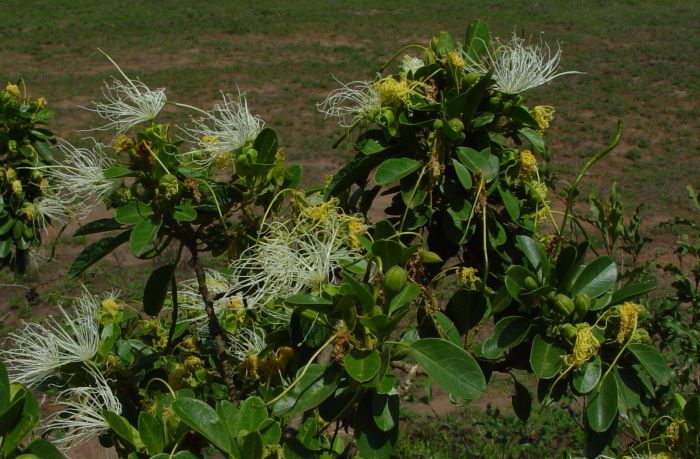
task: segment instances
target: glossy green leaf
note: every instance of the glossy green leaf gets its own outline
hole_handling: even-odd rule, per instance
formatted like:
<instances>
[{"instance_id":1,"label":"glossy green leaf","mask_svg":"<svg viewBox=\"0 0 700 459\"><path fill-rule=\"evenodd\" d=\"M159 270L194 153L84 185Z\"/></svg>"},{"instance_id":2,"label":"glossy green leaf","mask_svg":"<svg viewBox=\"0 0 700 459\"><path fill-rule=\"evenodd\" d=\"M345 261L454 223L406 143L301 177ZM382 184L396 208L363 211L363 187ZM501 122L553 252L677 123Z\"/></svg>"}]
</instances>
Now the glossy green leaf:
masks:
<instances>
[{"instance_id":1,"label":"glossy green leaf","mask_svg":"<svg viewBox=\"0 0 700 459\"><path fill-rule=\"evenodd\" d=\"M571 381L576 391L582 394L586 394L593 390L597 385L600 379L602 372L601 359L597 354L594 358L583 364L579 370L575 371Z\"/></svg>"},{"instance_id":2,"label":"glossy green leaf","mask_svg":"<svg viewBox=\"0 0 700 459\"><path fill-rule=\"evenodd\" d=\"M138 257L153 249L153 244L157 238L162 222L162 220L151 218L141 221L136 224L131 231L129 242L130 250L133 255Z\"/></svg>"},{"instance_id":3,"label":"glossy green leaf","mask_svg":"<svg viewBox=\"0 0 700 459\"><path fill-rule=\"evenodd\" d=\"M385 394L371 393L371 400L372 414L375 425L383 432L389 432L397 426L399 421L399 406L400 402L398 392L394 389L389 393Z\"/></svg>"},{"instance_id":4,"label":"glossy green leaf","mask_svg":"<svg viewBox=\"0 0 700 459\"><path fill-rule=\"evenodd\" d=\"M454 158L452 161L458 180L465 190L469 190L473 187L473 183L472 179L471 174L467 168L461 163Z\"/></svg>"},{"instance_id":5,"label":"glossy green leaf","mask_svg":"<svg viewBox=\"0 0 700 459\"><path fill-rule=\"evenodd\" d=\"M290 391L288 395L277 402L273 406L273 412L278 416L294 416L316 407L331 395L335 390L338 384L338 371L330 365L316 364L312 364L296 386Z\"/></svg>"},{"instance_id":6,"label":"glossy green leaf","mask_svg":"<svg viewBox=\"0 0 700 459\"><path fill-rule=\"evenodd\" d=\"M356 442L358 448L363 459L388 459L390 458L398 439L399 429L398 422L387 432L378 428L374 419L374 414L371 395L367 394L359 405L355 419L354 425Z\"/></svg>"},{"instance_id":7,"label":"glossy green leaf","mask_svg":"<svg viewBox=\"0 0 700 459\"><path fill-rule=\"evenodd\" d=\"M175 272L176 265L172 264L168 264L159 267L152 272L145 286L143 294L143 306L146 313L153 317L157 316L162 308L168 292L171 286L171 280Z\"/></svg>"},{"instance_id":8,"label":"glossy green leaf","mask_svg":"<svg viewBox=\"0 0 700 459\"><path fill-rule=\"evenodd\" d=\"M613 259L607 256L601 256L591 261L578 276L571 291L572 297L580 293L586 293L589 297L594 298L602 295L610 290L614 285L617 278L617 267Z\"/></svg>"},{"instance_id":9,"label":"glossy green leaf","mask_svg":"<svg viewBox=\"0 0 700 459\"><path fill-rule=\"evenodd\" d=\"M173 402L172 406L176 414L188 425L210 441L215 446L225 452L231 453L232 448L231 439L224 423L219 417L216 411L207 404L199 400L191 398L178 398Z\"/></svg>"},{"instance_id":10,"label":"glossy green leaf","mask_svg":"<svg viewBox=\"0 0 700 459\"><path fill-rule=\"evenodd\" d=\"M105 169L103 173L106 179L111 179L129 176L133 173L128 167L120 166L116 166Z\"/></svg>"},{"instance_id":11,"label":"glossy green leaf","mask_svg":"<svg viewBox=\"0 0 700 459\"><path fill-rule=\"evenodd\" d=\"M38 438L28 445L26 449L28 451L42 459L65 459L65 456L53 445L46 440L42 438Z\"/></svg>"},{"instance_id":12,"label":"glossy green leaf","mask_svg":"<svg viewBox=\"0 0 700 459\"><path fill-rule=\"evenodd\" d=\"M387 272L389 268L400 263L402 259L403 251L403 246L398 242L394 240L389 240L383 239L375 241L372 247L372 253L376 256L381 259L383 272Z\"/></svg>"},{"instance_id":13,"label":"glossy green leaf","mask_svg":"<svg viewBox=\"0 0 700 459\"><path fill-rule=\"evenodd\" d=\"M446 340L437 338L424 338L411 343L411 353L429 377L444 389L456 396L469 400L473 400L483 395L486 388L486 382L482 371L475 359L460 347Z\"/></svg>"},{"instance_id":14,"label":"glossy green leaf","mask_svg":"<svg viewBox=\"0 0 700 459\"><path fill-rule=\"evenodd\" d=\"M403 289L393 297L390 301L388 310L388 314L390 315L397 310L411 303L414 299L418 297L421 292L420 286L418 284L411 282L407 282Z\"/></svg>"},{"instance_id":15,"label":"glossy green leaf","mask_svg":"<svg viewBox=\"0 0 700 459\"><path fill-rule=\"evenodd\" d=\"M634 343L629 345L627 349L633 354L642 366L649 374L650 376L660 384L665 385L669 384L673 374L668 365L667 359L651 346L644 344Z\"/></svg>"},{"instance_id":16,"label":"glossy green leaf","mask_svg":"<svg viewBox=\"0 0 700 459\"><path fill-rule=\"evenodd\" d=\"M519 382L514 380L514 386L515 392L511 399L514 411L520 420L526 423L531 413L532 403L532 396L526 387Z\"/></svg>"},{"instance_id":17,"label":"glossy green leaf","mask_svg":"<svg viewBox=\"0 0 700 459\"><path fill-rule=\"evenodd\" d=\"M126 204L116 209L115 214L115 220L121 224L135 224L144 220L152 216L154 212L151 207L139 201L130 201Z\"/></svg>"},{"instance_id":18,"label":"glossy green leaf","mask_svg":"<svg viewBox=\"0 0 700 459\"><path fill-rule=\"evenodd\" d=\"M417 160L409 158L390 158L381 163L377 168L375 172L375 182L379 185L387 185L409 175L417 170L421 167L422 163Z\"/></svg>"},{"instance_id":19,"label":"glossy green leaf","mask_svg":"<svg viewBox=\"0 0 700 459\"><path fill-rule=\"evenodd\" d=\"M552 378L558 374L563 364L563 357L565 351L552 343L547 341L538 334L533 341L530 356L530 363L534 373L539 379L548 379Z\"/></svg>"},{"instance_id":20,"label":"glossy green leaf","mask_svg":"<svg viewBox=\"0 0 700 459\"><path fill-rule=\"evenodd\" d=\"M253 146L258 152L257 161L258 163L272 165L275 161L278 148L278 140L276 132L270 128L264 128L258 135L255 140Z\"/></svg>"},{"instance_id":21,"label":"glossy green leaf","mask_svg":"<svg viewBox=\"0 0 700 459\"><path fill-rule=\"evenodd\" d=\"M362 140L356 144L356 149L366 155L373 155L383 151L387 148L375 140L370 138L367 138Z\"/></svg>"},{"instance_id":22,"label":"glossy green leaf","mask_svg":"<svg viewBox=\"0 0 700 459\"><path fill-rule=\"evenodd\" d=\"M526 127L519 130L519 133L523 135L531 144L534 150L540 153L545 153L546 149L546 145L544 141L540 135L534 130L530 128Z\"/></svg>"},{"instance_id":23,"label":"glossy green leaf","mask_svg":"<svg viewBox=\"0 0 700 459\"><path fill-rule=\"evenodd\" d=\"M586 412L589 425L591 429L597 432L605 432L612 424L618 412L618 392L616 380L612 375L608 375L603 381L598 391L591 394L588 398L588 406Z\"/></svg>"},{"instance_id":24,"label":"glossy green leaf","mask_svg":"<svg viewBox=\"0 0 700 459\"><path fill-rule=\"evenodd\" d=\"M307 294L297 294L286 298L285 302L292 305L331 305L334 303L330 300L319 296Z\"/></svg>"},{"instance_id":25,"label":"glossy green leaf","mask_svg":"<svg viewBox=\"0 0 700 459\"><path fill-rule=\"evenodd\" d=\"M514 220L518 220L520 216L520 204L518 199L511 193L507 190L503 189L499 186L498 190L502 200L505 206L509 216Z\"/></svg>"},{"instance_id":26,"label":"glossy green leaf","mask_svg":"<svg viewBox=\"0 0 700 459\"><path fill-rule=\"evenodd\" d=\"M112 430L125 442L135 448L139 449L145 447L138 430L133 426L129 422L127 419L111 411L105 410L102 415L109 425Z\"/></svg>"},{"instance_id":27,"label":"glossy green leaf","mask_svg":"<svg viewBox=\"0 0 700 459\"><path fill-rule=\"evenodd\" d=\"M173 214L173 218L179 222L187 222L194 221L197 217L197 213L190 203L182 204L175 207L175 210Z\"/></svg>"},{"instance_id":28,"label":"glossy green leaf","mask_svg":"<svg viewBox=\"0 0 700 459\"><path fill-rule=\"evenodd\" d=\"M250 432L244 437L241 449L241 459L263 459L263 440L261 434L258 432Z\"/></svg>"},{"instance_id":29,"label":"glossy green leaf","mask_svg":"<svg viewBox=\"0 0 700 459\"><path fill-rule=\"evenodd\" d=\"M633 299L650 292L656 289L659 285L654 282L650 282L648 283L630 284L614 292L611 299L610 304L614 305Z\"/></svg>"},{"instance_id":30,"label":"glossy green leaf","mask_svg":"<svg viewBox=\"0 0 700 459\"><path fill-rule=\"evenodd\" d=\"M263 400L255 395L246 399L241 406L236 421L235 430L237 434L245 430L251 432L257 430L257 428L268 416L267 409Z\"/></svg>"},{"instance_id":31,"label":"glossy green leaf","mask_svg":"<svg viewBox=\"0 0 700 459\"><path fill-rule=\"evenodd\" d=\"M99 219L88 223L80 227L74 234L74 236L79 236L122 229L123 225L119 223L114 219L109 218L107 219Z\"/></svg>"},{"instance_id":32,"label":"glossy green leaf","mask_svg":"<svg viewBox=\"0 0 700 459\"><path fill-rule=\"evenodd\" d=\"M378 373L381 367L381 357L379 352L375 350L362 350L354 349L345 355L343 362L347 373L354 379L360 382L367 382L374 378Z\"/></svg>"},{"instance_id":33,"label":"glossy green leaf","mask_svg":"<svg viewBox=\"0 0 700 459\"><path fill-rule=\"evenodd\" d=\"M138 424L138 429L141 439L150 455L155 455L164 451L165 444L163 426L156 418L147 412L143 411L139 413Z\"/></svg>"},{"instance_id":34,"label":"glossy green leaf","mask_svg":"<svg viewBox=\"0 0 700 459\"><path fill-rule=\"evenodd\" d=\"M498 157L492 154L490 148L479 151L466 147L457 147L457 154L460 162L469 170L480 175L485 178L488 183L498 176L499 168L500 167Z\"/></svg>"},{"instance_id":35,"label":"glossy green leaf","mask_svg":"<svg viewBox=\"0 0 700 459\"><path fill-rule=\"evenodd\" d=\"M282 437L282 431L280 423L271 418L267 418L260 423L257 428L256 431L260 432L263 441L263 445L277 445L280 441Z\"/></svg>"},{"instance_id":36,"label":"glossy green leaf","mask_svg":"<svg viewBox=\"0 0 700 459\"><path fill-rule=\"evenodd\" d=\"M482 355L488 359L496 359L503 355L506 350L521 343L526 337L530 329L531 324L521 316L509 316L503 318L496 323L492 336L483 342L482 347Z\"/></svg>"},{"instance_id":37,"label":"glossy green leaf","mask_svg":"<svg viewBox=\"0 0 700 459\"><path fill-rule=\"evenodd\" d=\"M131 231L130 229L111 237L106 237L87 246L78 256L73 262L68 272L68 277L73 278L80 274L93 264L100 260L122 244L129 240Z\"/></svg>"}]
</instances>

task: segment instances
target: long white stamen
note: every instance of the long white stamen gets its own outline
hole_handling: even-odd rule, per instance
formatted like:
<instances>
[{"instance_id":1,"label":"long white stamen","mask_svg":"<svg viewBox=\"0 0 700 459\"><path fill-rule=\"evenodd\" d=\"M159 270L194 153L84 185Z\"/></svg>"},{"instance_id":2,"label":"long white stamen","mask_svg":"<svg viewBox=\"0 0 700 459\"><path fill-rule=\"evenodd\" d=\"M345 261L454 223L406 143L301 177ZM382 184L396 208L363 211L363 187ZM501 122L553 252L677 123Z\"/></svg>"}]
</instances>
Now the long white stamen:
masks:
<instances>
[{"instance_id":1,"label":"long white stamen","mask_svg":"<svg viewBox=\"0 0 700 459\"><path fill-rule=\"evenodd\" d=\"M324 114L325 118L332 117L338 118L340 127L349 127L361 120L373 117L378 114L381 109L381 99L376 83L372 81L354 81L347 83L343 83L336 79L341 87L331 91L323 102L317 104L318 111Z\"/></svg>"}]
</instances>

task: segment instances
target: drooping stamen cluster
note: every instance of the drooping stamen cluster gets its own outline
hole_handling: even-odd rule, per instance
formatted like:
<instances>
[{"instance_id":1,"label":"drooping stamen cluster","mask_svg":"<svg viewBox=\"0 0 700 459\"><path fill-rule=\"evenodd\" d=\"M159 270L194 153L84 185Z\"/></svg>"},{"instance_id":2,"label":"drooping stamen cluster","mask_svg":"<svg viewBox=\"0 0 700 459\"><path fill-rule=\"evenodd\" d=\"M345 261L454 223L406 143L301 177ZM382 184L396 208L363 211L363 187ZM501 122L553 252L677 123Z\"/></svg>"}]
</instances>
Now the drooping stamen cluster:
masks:
<instances>
[{"instance_id":1,"label":"drooping stamen cluster","mask_svg":"<svg viewBox=\"0 0 700 459\"><path fill-rule=\"evenodd\" d=\"M543 85L560 76L581 72L571 71L556 73L560 61L561 53L559 47L553 55L549 45L540 39L540 44L534 44L521 38L514 34L510 41L504 44L497 38L493 39L491 44L486 44L484 53L480 58L475 58L467 53L463 53L465 61L464 67L466 72L474 72L484 75L490 72L495 83L494 87L497 91L507 94L518 94L530 89Z\"/></svg>"},{"instance_id":2,"label":"drooping stamen cluster","mask_svg":"<svg viewBox=\"0 0 700 459\"><path fill-rule=\"evenodd\" d=\"M251 113L244 93L239 92L237 98L223 93L223 103L215 105L211 112L204 112L204 117L194 120L194 126L185 131L188 139L198 145L195 150L186 153L193 163L202 168L208 168L214 164L219 165L225 165L232 157L232 153L255 139L264 127L264 121L258 116Z\"/></svg>"},{"instance_id":3,"label":"drooping stamen cluster","mask_svg":"<svg viewBox=\"0 0 700 459\"><path fill-rule=\"evenodd\" d=\"M130 79L111 58L107 56L123 77L125 82L113 77L110 82L106 82L102 92L107 102L93 102L94 108L88 108L88 110L95 112L108 122L95 130L114 130L118 133L123 133L141 123L155 119L166 103L167 99L163 88L152 90L145 84L137 79Z\"/></svg>"},{"instance_id":4,"label":"drooping stamen cluster","mask_svg":"<svg viewBox=\"0 0 700 459\"><path fill-rule=\"evenodd\" d=\"M100 337L98 315L100 307L100 300L86 291L75 303L73 310L69 312L62 307L59 307L64 324L50 317L46 325L38 323L27 323L21 331L9 334L8 349L0 351L0 356L6 364L11 381L31 387L37 386L62 366L72 363L82 363L91 364L97 352Z\"/></svg>"},{"instance_id":5,"label":"drooping stamen cluster","mask_svg":"<svg viewBox=\"0 0 700 459\"><path fill-rule=\"evenodd\" d=\"M331 91L324 101L316 105L317 109L326 116L324 118L333 117L338 118L340 127L350 127L362 120L371 119L379 113L382 105L378 85L373 81L353 81L346 84L337 80L341 87Z\"/></svg>"}]
</instances>

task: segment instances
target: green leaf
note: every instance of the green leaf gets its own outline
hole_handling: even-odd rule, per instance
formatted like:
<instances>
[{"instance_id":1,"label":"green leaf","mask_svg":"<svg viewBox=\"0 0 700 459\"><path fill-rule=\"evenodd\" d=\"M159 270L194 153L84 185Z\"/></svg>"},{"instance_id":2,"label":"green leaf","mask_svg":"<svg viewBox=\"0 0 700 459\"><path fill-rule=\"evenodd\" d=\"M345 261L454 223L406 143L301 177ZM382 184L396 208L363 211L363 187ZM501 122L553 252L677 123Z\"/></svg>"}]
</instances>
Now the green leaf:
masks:
<instances>
[{"instance_id":1,"label":"green leaf","mask_svg":"<svg viewBox=\"0 0 700 459\"><path fill-rule=\"evenodd\" d=\"M286 298L285 302L291 305L331 305L334 303L330 300L319 296L308 294L297 294Z\"/></svg>"},{"instance_id":2,"label":"green leaf","mask_svg":"<svg viewBox=\"0 0 700 459\"><path fill-rule=\"evenodd\" d=\"M417 284L412 282L408 282L399 293L396 294L390 301L388 310L388 314L391 315L392 313L406 305L410 304L414 299L418 297L421 292L420 286Z\"/></svg>"},{"instance_id":3,"label":"green leaf","mask_svg":"<svg viewBox=\"0 0 700 459\"><path fill-rule=\"evenodd\" d=\"M514 411L520 420L526 423L531 413L532 403L532 396L525 386L515 380L514 381L515 394L511 398L512 404Z\"/></svg>"},{"instance_id":4,"label":"green leaf","mask_svg":"<svg viewBox=\"0 0 700 459\"><path fill-rule=\"evenodd\" d=\"M74 278L89 267L110 253L115 249L130 239L131 228L113 237L106 237L87 246L78 256L73 262L68 272L68 278Z\"/></svg>"},{"instance_id":5,"label":"green leaf","mask_svg":"<svg viewBox=\"0 0 700 459\"><path fill-rule=\"evenodd\" d=\"M494 120L495 116L493 113L485 112L475 117L472 121L472 127L477 128L482 127L490 123Z\"/></svg>"},{"instance_id":6,"label":"green leaf","mask_svg":"<svg viewBox=\"0 0 700 459\"><path fill-rule=\"evenodd\" d=\"M225 452L230 454L232 449L232 441L226 428L216 411L207 404L199 400L191 398L178 398L173 402L172 406L176 414L188 425L210 441L215 446Z\"/></svg>"},{"instance_id":7,"label":"green leaf","mask_svg":"<svg viewBox=\"0 0 700 459\"><path fill-rule=\"evenodd\" d=\"M388 459L390 458L398 439L399 429L398 422L395 422L394 427L387 432L378 428L375 421L375 412L373 408L371 394L367 394L359 405L355 419L354 425L356 442L358 448L363 459Z\"/></svg>"},{"instance_id":8,"label":"green leaf","mask_svg":"<svg viewBox=\"0 0 700 459\"><path fill-rule=\"evenodd\" d=\"M652 291L659 286L654 282L650 282L648 283L630 284L614 292L611 299L610 304L613 305L632 299Z\"/></svg>"},{"instance_id":9,"label":"green leaf","mask_svg":"<svg viewBox=\"0 0 700 459\"><path fill-rule=\"evenodd\" d=\"M371 393L371 403L373 420L375 425L383 432L389 432L397 426L399 421L399 404L400 402L398 393L394 388L389 394L378 394L374 392Z\"/></svg>"},{"instance_id":10,"label":"green leaf","mask_svg":"<svg viewBox=\"0 0 700 459\"><path fill-rule=\"evenodd\" d=\"M486 93L492 82L490 70L487 74L482 76L475 85L468 90L463 109L462 120L465 126L470 126L473 118L479 105L482 101Z\"/></svg>"},{"instance_id":11,"label":"green leaf","mask_svg":"<svg viewBox=\"0 0 700 459\"><path fill-rule=\"evenodd\" d=\"M26 449L28 451L42 459L65 459L65 456L54 446L46 440L42 438L38 438L28 445Z\"/></svg>"},{"instance_id":12,"label":"green leaf","mask_svg":"<svg viewBox=\"0 0 700 459\"><path fill-rule=\"evenodd\" d=\"M136 224L153 215L153 211L151 207L139 201L130 201L126 204L116 209L115 214L115 220L121 224Z\"/></svg>"},{"instance_id":13,"label":"green leaf","mask_svg":"<svg viewBox=\"0 0 700 459\"><path fill-rule=\"evenodd\" d=\"M421 167L422 162L409 158L390 158L381 163L377 168L375 172L375 182L379 185L387 185L409 175L417 170Z\"/></svg>"},{"instance_id":14,"label":"green leaf","mask_svg":"<svg viewBox=\"0 0 700 459\"><path fill-rule=\"evenodd\" d=\"M525 255L528 261L538 274L540 280L543 276L547 276L549 272L549 264L546 258L543 250L541 244L528 236L518 235L516 239L520 248Z\"/></svg>"},{"instance_id":15,"label":"green leaf","mask_svg":"<svg viewBox=\"0 0 700 459\"><path fill-rule=\"evenodd\" d=\"M179 222L187 222L194 221L197 217L197 213L193 206L189 202L187 203L181 204L175 207L175 210L173 214L173 218Z\"/></svg>"},{"instance_id":16,"label":"green leaf","mask_svg":"<svg viewBox=\"0 0 700 459\"><path fill-rule=\"evenodd\" d=\"M618 412L618 393L616 381L614 377L608 376L601 384L599 391L593 393L589 398L587 410L587 418L591 429L597 432L605 432L612 424Z\"/></svg>"},{"instance_id":17,"label":"green leaf","mask_svg":"<svg viewBox=\"0 0 700 459\"><path fill-rule=\"evenodd\" d=\"M171 285L171 280L175 272L176 265L172 264L168 264L159 267L151 273L144 289L143 298L143 306L146 313L153 317L157 316L162 308L166 297Z\"/></svg>"},{"instance_id":18,"label":"green leaf","mask_svg":"<svg viewBox=\"0 0 700 459\"><path fill-rule=\"evenodd\" d=\"M312 364L296 386L290 391L288 395L277 402L273 406L273 413L277 416L294 416L316 407L330 396L335 390L338 384L338 380L339 372L330 365ZM296 375L299 377L302 370Z\"/></svg>"},{"instance_id":19,"label":"green leaf","mask_svg":"<svg viewBox=\"0 0 700 459\"><path fill-rule=\"evenodd\" d=\"M475 173L479 174L489 182L497 177L500 165L498 157L492 154L490 147L479 151L466 147L457 147L457 153L459 160L466 168Z\"/></svg>"},{"instance_id":20,"label":"green leaf","mask_svg":"<svg viewBox=\"0 0 700 459\"><path fill-rule=\"evenodd\" d=\"M367 382L374 378L378 373L381 367L381 357L379 352L375 350L364 350L354 349L345 355L343 363L348 374L354 379L360 382Z\"/></svg>"},{"instance_id":21,"label":"green leaf","mask_svg":"<svg viewBox=\"0 0 700 459\"><path fill-rule=\"evenodd\" d=\"M562 358L565 353L564 350L547 341L538 334L533 341L530 357L530 363L534 373L538 379L548 379L552 378L558 374L563 364Z\"/></svg>"},{"instance_id":22,"label":"green leaf","mask_svg":"<svg viewBox=\"0 0 700 459\"><path fill-rule=\"evenodd\" d=\"M255 140L253 146L258 152L257 163L273 165L275 161L278 148L278 140L276 132L270 128L264 128L258 135Z\"/></svg>"},{"instance_id":23,"label":"green leaf","mask_svg":"<svg viewBox=\"0 0 700 459\"><path fill-rule=\"evenodd\" d=\"M36 423L40 420L41 416L40 408L35 398L27 389L21 388L24 393L24 397L15 397L17 405L13 404L3 416L0 420L0 428L5 428L9 427L9 431L4 436L0 453L0 457L9 455L35 427ZM9 419L10 422L6 422L5 415L9 414L14 406L21 407L21 413L18 420L14 419Z\"/></svg>"},{"instance_id":24,"label":"green leaf","mask_svg":"<svg viewBox=\"0 0 700 459\"><path fill-rule=\"evenodd\" d=\"M115 167L107 168L103 173L105 179L111 179L129 176L133 173L128 167L120 166L113 166Z\"/></svg>"},{"instance_id":25,"label":"green leaf","mask_svg":"<svg viewBox=\"0 0 700 459\"><path fill-rule=\"evenodd\" d=\"M124 441L128 444L137 449L140 449L145 447L138 430L130 424L127 419L111 411L105 410L102 415L109 425L112 430Z\"/></svg>"},{"instance_id":26,"label":"green leaf","mask_svg":"<svg viewBox=\"0 0 700 459\"><path fill-rule=\"evenodd\" d=\"M511 105L505 110L505 114L512 119L530 127L537 128L538 124L534 117L530 113L527 109L522 106L518 105Z\"/></svg>"},{"instance_id":27,"label":"green leaf","mask_svg":"<svg viewBox=\"0 0 700 459\"><path fill-rule=\"evenodd\" d=\"M271 418L267 418L260 423L257 428L256 431L260 432L263 441L263 445L277 445L280 441L282 437L282 432L280 423Z\"/></svg>"},{"instance_id":28,"label":"green leaf","mask_svg":"<svg viewBox=\"0 0 700 459\"><path fill-rule=\"evenodd\" d=\"M372 253L377 257L381 259L383 272L387 272L391 267L398 264L402 261L403 247L400 243L394 240L387 240L383 239L381 240L377 240L372 246Z\"/></svg>"},{"instance_id":29,"label":"green leaf","mask_svg":"<svg viewBox=\"0 0 700 459\"><path fill-rule=\"evenodd\" d=\"M520 216L520 203L518 199L513 196L513 194L499 186L498 190L502 200L510 217L514 220L518 220Z\"/></svg>"},{"instance_id":30,"label":"green leaf","mask_svg":"<svg viewBox=\"0 0 700 459\"><path fill-rule=\"evenodd\" d=\"M241 449L241 459L262 459L263 455L263 442L261 434L257 432L250 432L244 437Z\"/></svg>"},{"instance_id":31,"label":"green leaf","mask_svg":"<svg viewBox=\"0 0 700 459\"><path fill-rule=\"evenodd\" d=\"M545 153L546 149L546 144L542 138L537 132L530 128L524 127L518 131L530 142L534 150L540 153Z\"/></svg>"},{"instance_id":32,"label":"green leaf","mask_svg":"<svg viewBox=\"0 0 700 459\"><path fill-rule=\"evenodd\" d=\"M464 165L463 165L455 159L452 160L455 172L459 181L466 191L470 189L474 186L473 185L471 174Z\"/></svg>"},{"instance_id":33,"label":"green leaf","mask_svg":"<svg viewBox=\"0 0 700 459\"><path fill-rule=\"evenodd\" d=\"M80 227L74 234L74 236L79 236L122 229L123 226L115 220L111 218L106 219L99 219L88 223Z\"/></svg>"},{"instance_id":34,"label":"green leaf","mask_svg":"<svg viewBox=\"0 0 700 459\"><path fill-rule=\"evenodd\" d=\"M255 395L246 399L242 404L239 411L234 429L237 435L244 430L251 432L257 430L257 428L268 416L267 410L264 401Z\"/></svg>"},{"instance_id":35,"label":"green leaf","mask_svg":"<svg viewBox=\"0 0 700 459\"><path fill-rule=\"evenodd\" d=\"M357 143L355 148L359 151L366 155L371 155L379 153L387 149L385 147L375 140L370 138L367 138L362 140Z\"/></svg>"},{"instance_id":36,"label":"green leaf","mask_svg":"<svg viewBox=\"0 0 700 459\"><path fill-rule=\"evenodd\" d=\"M577 392L582 394L586 394L594 389L597 385L600 379L602 372L602 366L600 357L597 354L593 359L583 364L580 369L575 372L572 379L572 383Z\"/></svg>"},{"instance_id":37,"label":"green leaf","mask_svg":"<svg viewBox=\"0 0 700 459\"><path fill-rule=\"evenodd\" d=\"M153 244L157 237L162 223L160 219L149 218L141 221L136 224L131 231L130 239L129 240L130 250L133 255L138 257L153 249Z\"/></svg>"},{"instance_id":38,"label":"green leaf","mask_svg":"<svg viewBox=\"0 0 700 459\"><path fill-rule=\"evenodd\" d=\"M4 364L0 359L0 415L2 415L7 409L10 403L10 386L8 374Z\"/></svg>"},{"instance_id":39,"label":"green leaf","mask_svg":"<svg viewBox=\"0 0 700 459\"><path fill-rule=\"evenodd\" d=\"M139 413L138 424L138 430L141 438L148 452L148 454L153 455L163 452L165 446L165 442L162 424L153 416L147 412L143 411Z\"/></svg>"},{"instance_id":40,"label":"green leaf","mask_svg":"<svg viewBox=\"0 0 700 459\"><path fill-rule=\"evenodd\" d=\"M482 371L475 359L460 347L446 340L437 338L424 338L411 343L411 353L418 363L428 375L432 379L444 389L456 396L469 400L473 400L483 395L486 388L486 382Z\"/></svg>"},{"instance_id":41,"label":"green leaf","mask_svg":"<svg viewBox=\"0 0 700 459\"><path fill-rule=\"evenodd\" d=\"M617 268L613 258L606 256L601 256L591 261L578 276L571 291L572 297L580 293L586 293L589 297L594 298L602 295L610 290L614 285L617 278Z\"/></svg>"},{"instance_id":42,"label":"green leaf","mask_svg":"<svg viewBox=\"0 0 700 459\"><path fill-rule=\"evenodd\" d=\"M464 51L469 59L477 61L491 44L491 40L488 27L482 20L475 20L471 22L466 31L466 35L464 45Z\"/></svg>"},{"instance_id":43,"label":"green leaf","mask_svg":"<svg viewBox=\"0 0 700 459\"><path fill-rule=\"evenodd\" d=\"M684 417L686 421L696 429L696 431L700 431L700 396L696 395L687 401L683 410Z\"/></svg>"},{"instance_id":44,"label":"green leaf","mask_svg":"<svg viewBox=\"0 0 700 459\"><path fill-rule=\"evenodd\" d=\"M644 344L634 343L629 345L627 349L633 354L642 366L649 374L650 376L660 384L665 385L669 384L673 374L668 365L667 359L651 346Z\"/></svg>"},{"instance_id":45,"label":"green leaf","mask_svg":"<svg viewBox=\"0 0 700 459\"><path fill-rule=\"evenodd\" d=\"M501 319L495 324L493 335L482 343L482 353L485 358L490 359L496 359L503 355L506 350L519 344L525 339L531 327L530 323L522 317L518 316L509 316Z\"/></svg>"}]
</instances>

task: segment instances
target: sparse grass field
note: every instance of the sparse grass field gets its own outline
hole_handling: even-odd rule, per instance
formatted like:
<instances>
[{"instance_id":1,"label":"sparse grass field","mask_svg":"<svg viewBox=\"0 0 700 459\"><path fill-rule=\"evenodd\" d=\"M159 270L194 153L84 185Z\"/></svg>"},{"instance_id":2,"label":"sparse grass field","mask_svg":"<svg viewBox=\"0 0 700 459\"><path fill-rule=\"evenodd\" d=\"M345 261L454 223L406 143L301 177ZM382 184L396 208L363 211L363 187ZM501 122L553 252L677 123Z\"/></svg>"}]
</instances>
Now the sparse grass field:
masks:
<instances>
[{"instance_id":1,"label":"sparse grass field","mask_svg":"<svg viewBox=\"0 0 700 459\"><path fill-rule=\"evenodd\" d=\"M425 43L431 35L446 29L459 39L471 19L481 18L502 38L520 31L562 45L562 69L586 72L556 80L549 86L525 93L530 104L554 105L557 117L549 134L555 169L564 178L569 178L588 155L607 142L620 118L625 124L622 144L603 162L595 166L585 187L599 189L604 195L617 180L629 210L644 204L647 231L659 222L686 211L685 184L700 186L700 33L700 1L529 1L485 2L472 0L377 2L366 0L342 1L209 1L175 0L155 2L3 0L0 4L0 83L24 78L32 95L45 95L56 114L53 126L59 135L73 141L90 133L75 133L97 122L81 107L100 97L101 82L115 71L96 48L106 50L130 75L137 75L152 87L167 87L170 100L208 107L219 98L219 91L246 91L251 108L279 132L289 163L302 162L307 184L319 182L348 157L345 148L330 148L342 131L331 121L325 121L314 107L336 84L331 75L342 81L370 79L398 47L415 42ZM0 329L15 325L19 319L40 316L62 298L76 293L81 286L122 290L125 297L139 297L152 263L135 262L127 254L107 259L77 281L66 281L64 272L85 241L64 236L54 262L22 282L37 289L40 299L30 307L24 289L0 286ZM430 454L432 442L457 441L449 420L446 429L423 429L421 421L410 422L430 438L409 437L422 446L411 454ZM659 238L656 249L669 253L673 239ZM6 273L2 272L0 285L16 282ZM171 111L173 121L184 115ZM460 413L460 422L471 420Z\"/></svg>"}]
</instances>

